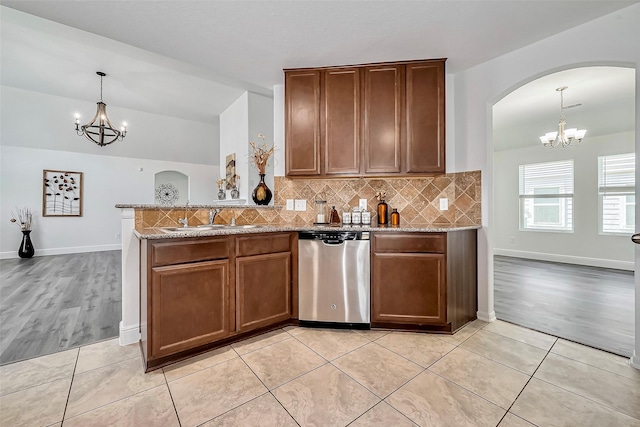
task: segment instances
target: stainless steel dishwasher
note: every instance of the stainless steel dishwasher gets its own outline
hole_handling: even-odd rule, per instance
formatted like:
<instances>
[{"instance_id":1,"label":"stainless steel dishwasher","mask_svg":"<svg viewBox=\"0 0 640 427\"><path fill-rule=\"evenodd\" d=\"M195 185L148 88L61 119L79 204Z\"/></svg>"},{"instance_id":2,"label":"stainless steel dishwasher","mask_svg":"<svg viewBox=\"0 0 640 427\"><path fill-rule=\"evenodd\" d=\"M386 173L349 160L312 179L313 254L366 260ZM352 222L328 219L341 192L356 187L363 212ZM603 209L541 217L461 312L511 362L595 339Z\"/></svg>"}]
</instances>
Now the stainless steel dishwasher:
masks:
<instances>
[{"instance_id":1,"label":"stainless steel dishwasher","mask_svg":"<svg viewBox=\"0 0 640 427\"><path fill-rule=\"evenodd\" d=\"M298 273L299 279L299 318L302 326L321 326L325 324L329 326L369 327L370 321L370 244L368 231L332 231L318 230L300 232L298 245L299 261Z\"/></svg>"}]
</instances>

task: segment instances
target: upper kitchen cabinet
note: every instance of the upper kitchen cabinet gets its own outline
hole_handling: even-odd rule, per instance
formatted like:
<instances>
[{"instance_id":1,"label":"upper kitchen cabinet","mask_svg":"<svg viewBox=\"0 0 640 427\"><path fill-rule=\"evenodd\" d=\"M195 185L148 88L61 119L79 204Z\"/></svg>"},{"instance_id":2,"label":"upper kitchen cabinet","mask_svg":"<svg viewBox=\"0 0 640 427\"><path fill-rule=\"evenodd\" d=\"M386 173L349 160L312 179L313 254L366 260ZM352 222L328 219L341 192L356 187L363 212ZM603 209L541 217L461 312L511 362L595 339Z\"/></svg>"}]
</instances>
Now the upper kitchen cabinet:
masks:
<instances>
[{"instance_id":1,"label":"upper kitchen cabinet","mask_svg":"<svg viewBox=\"0 0 640 427\"><path fill-rule=\"evenodd\" d=\"M405 67L401 65L382 65L364 68L364 120L363 127L364 131L365 173L370 174L401 173L402 132L403 122L402 111L404 96L404 75Z\"/></svg>"},{"instance_id":2,"label":"upper kitchen cabinet","mask_svg":"<svg viewBox=\"0 0 640 427\"><path fill-rule=\"evenodd\" d=\"M285 73L285 116L286 172L287 176L316 176L321 174L320 165L320 70L305 70Z\"/></svg>"},{"instance_id":3,"label":"upper kitchen cabinet","mask_svg":"<svg viewBox=\"0 0 640 427\"><path fill-rule=\"evenodd\" d=\"M321 88L322 127L321 136L321 144L323 148L323 171L325 175L335 175L339 176L359 174L360 170L361 147L360 138L360 101L361 95L360 70L356 68L349 68L345 69L332 69L322 71Z\"/></svg>"},{"instance_id":4,"label":"upper kitchen cabinet","mask_svg":"<svg viewBox=\"0 0 640 427\"><path fill-rule=\"evenodd\" d=\"M404 172L409 173L445 173L445 123L444 60L419 63L406 64L406 134L405 139L406 153Z\"/></svg>"},{"instance_id":5,"label":"upper kitchen cabinet","mask_svg":"<svg viewBox=\"0 0 640 427\"><path fill-rule=\"evenodd\" d=\"M430 60L310 69L285 70L286 176L325 177L366 176L394 176L445 173L444 63L445 59Z\"/></svg>"}]
</instances>

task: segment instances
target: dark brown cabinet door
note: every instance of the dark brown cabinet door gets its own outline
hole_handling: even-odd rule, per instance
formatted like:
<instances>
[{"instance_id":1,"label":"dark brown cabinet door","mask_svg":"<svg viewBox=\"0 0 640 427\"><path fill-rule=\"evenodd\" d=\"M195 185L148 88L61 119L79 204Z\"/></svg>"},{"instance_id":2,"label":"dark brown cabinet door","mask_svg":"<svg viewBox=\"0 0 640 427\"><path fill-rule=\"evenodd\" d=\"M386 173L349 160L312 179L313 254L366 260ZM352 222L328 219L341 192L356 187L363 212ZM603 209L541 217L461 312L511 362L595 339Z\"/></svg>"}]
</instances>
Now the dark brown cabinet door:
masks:
<instances>
[{"instance_id":1,"label":"dark brown cabinet door","mask_svg":"<svg viewBox=\"0 0 640 427\"><path fill-rule=\"evenodd\" d=\"M229 318L230 314L229 301L229 260L223 260L211 261L171 266L155 267L151 269L151 291L149 295L149 303L148 330L150 331L148 360L169 355L215 341L229 335Z\"/></svg>"},{"instance_id":2,"label":"dark brown cabinet door","mask_svg":"<svg viewBox=\"0 0 640 427\"><path fill-rule=\"evenodd\" d=\"M236 258L236 279L237 325L239 332L243 332L277 323L289 319L292 313L291 296L291 252L268 254Z\"/></svg>"},{"instance_id":3,"label":"dark brown cabinet door","mask_svg":"<svg viewBox=\"0 0 640 427\"><path fill-rule=\"evenodd\" d=\"M417 325L424 324L446 324L446 267L444 254L428 253L373 253L372 258L372 322L400 323Z\"/></svg>"},{"instance_id":4,"label":"dark brown cabinet door","mask_svg":"<svg viewBox=\"0 0 640 427\"><path fill-rule=\"evenodd\" d=\"M285 113L286 175L320 175L320 167L320 71L316 70L288 72L285 75Z\"/></svg>"},{"instance_id":5,"label":"dark brown cabinet door","mask_svg":"<svg viewBox=\"0 0 640 427\"><path fill-rule=\"evenodd\" d=\"M321 135L324 152L324 175L339 175L360 174L361 145L360 136L360 69L356 68L344 69L327 70L323 72L321 84L322 88L322 115L323 131Z\"/></svg>"},{"instance_id":6,"label":"dark brown cabinet door","mask_svg":"<svg viewBox=\"0 0 640 427\"><path fill-rule=\"evenodd\" d=\"M364 106L363 141L365 156L364 172L368 174L389 173L397 173L401 172L402 125L404 93L404 65L383 65L364 68Z\"/></svg>"},{"instance_id":7,"label":"dark brown cabinet door","mask_svg":"<svg viewBox=\"0 0 640 427\"><path fill-rule=\"evenodd\" d=\"M445 122L444 61L429 62L406 65L406 173L445 173Z\"/></svg>"}]
</instances>

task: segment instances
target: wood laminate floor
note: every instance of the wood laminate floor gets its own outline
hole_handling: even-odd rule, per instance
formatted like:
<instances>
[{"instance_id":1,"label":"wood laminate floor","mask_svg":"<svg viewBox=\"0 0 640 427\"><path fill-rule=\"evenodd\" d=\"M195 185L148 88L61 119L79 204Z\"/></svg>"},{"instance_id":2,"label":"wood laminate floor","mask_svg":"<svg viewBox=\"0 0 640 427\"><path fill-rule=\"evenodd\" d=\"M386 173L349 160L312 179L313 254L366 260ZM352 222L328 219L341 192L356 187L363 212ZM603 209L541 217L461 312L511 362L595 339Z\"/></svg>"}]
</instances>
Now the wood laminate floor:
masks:
<instances>
[{"instance_id":1,"label":"wood laminate floor","mask_svg":"<svg viewBox=\"0 0 640 427\"><path fill-rule=\"evenodd\" d=\"M26 359L76 347L118 336L121 316L121 251L116 251L97 252L37 257L29 259L12 259L0 260L0 364Z\"/></svg>"},{"instance_id":2,"label":"wood laminate floor","mask_svg":"<svg viewBox=\"0 0 640 427\"><path fill-rule=\"evenodd\" d=\"M495 313L497 318L520 325L617 354L630 357L634 347L634 279L633 272L611 269L583 266L500 256L494 256Z\"/></svg>"}]
</instances>

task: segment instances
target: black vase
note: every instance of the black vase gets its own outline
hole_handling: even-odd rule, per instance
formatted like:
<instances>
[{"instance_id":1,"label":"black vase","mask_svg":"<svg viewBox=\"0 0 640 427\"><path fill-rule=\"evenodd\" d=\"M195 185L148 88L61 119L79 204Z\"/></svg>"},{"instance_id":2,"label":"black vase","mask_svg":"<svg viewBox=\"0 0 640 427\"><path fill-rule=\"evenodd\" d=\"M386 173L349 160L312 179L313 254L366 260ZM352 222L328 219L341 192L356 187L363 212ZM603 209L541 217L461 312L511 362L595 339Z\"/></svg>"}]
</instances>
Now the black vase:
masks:
<instances>
[{"instance_id":1,"label":"black vase","mask_svg":"<svg viewBox=\"0 0 640 427\"><path fill-rule=\"evenodd\" d=\"M252 198L254 202L258 205L268 205L272 198L272 194L271 190L267 186L265 182L264 183L265 174L260 174L260 181L252 193Z\"/></svg>"},{"instance_id":2,"label":"black vase","mask_svg":"<svg viewBox=\"0 0 640 427\"><path fill-rule=\"evenodd\" d=\"M31 230L22 231L23 237L20 247L18 251L19 258L29 258L33 257L35 252L30 236Z\"/></svg>"}]
</instances>

